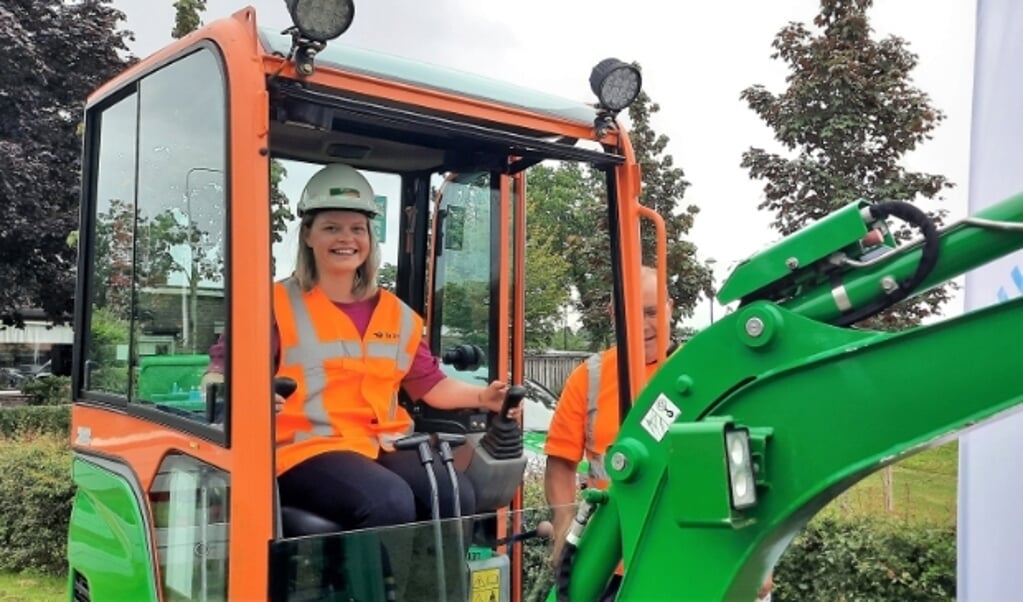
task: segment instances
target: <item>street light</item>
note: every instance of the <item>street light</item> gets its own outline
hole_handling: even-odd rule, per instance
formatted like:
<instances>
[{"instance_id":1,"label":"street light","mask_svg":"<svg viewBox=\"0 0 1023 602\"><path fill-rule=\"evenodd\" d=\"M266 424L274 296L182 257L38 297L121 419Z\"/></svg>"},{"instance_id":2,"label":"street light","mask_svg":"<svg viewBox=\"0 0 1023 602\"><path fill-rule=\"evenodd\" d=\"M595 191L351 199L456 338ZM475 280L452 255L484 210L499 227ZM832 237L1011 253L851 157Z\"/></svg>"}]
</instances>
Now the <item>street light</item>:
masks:
<instances>
[{"instance_id":1,"label":"street light","mask_svg":"<svg viewBox=\"0 0 1023 602\"><path fill-rule=\"evenodd\" d=\"M714 307L716 292L715 287L714 266L718 261L714 258L708 258L705 262L707 268L710 273L711 281L711 286L712 292L709 299L710 319L710 324L714 324Z\"/></svg>"}]
</instances>

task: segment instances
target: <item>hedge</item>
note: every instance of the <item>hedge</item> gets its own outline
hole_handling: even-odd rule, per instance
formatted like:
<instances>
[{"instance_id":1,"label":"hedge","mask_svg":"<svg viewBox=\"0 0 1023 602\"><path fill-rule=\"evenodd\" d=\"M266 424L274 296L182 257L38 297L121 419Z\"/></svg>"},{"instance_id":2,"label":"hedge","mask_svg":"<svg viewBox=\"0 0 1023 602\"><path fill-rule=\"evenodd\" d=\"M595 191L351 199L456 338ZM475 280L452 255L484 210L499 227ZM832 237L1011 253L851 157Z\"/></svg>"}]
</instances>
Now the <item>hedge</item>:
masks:
<instances>
[{"instance_id":1,"label":"hedge","mask_svg":"<svg viewBox=\"0 0 1023 602\"><path fill-rule=\"evenodd\" d=\"M48 574L66 574L66 542L74 488L71 478L71 451L65 437L51 434L25 436L16 441L0 440L0 571L17 572L29 569Z\"/></svg>"},{"instance_id":2,"label":"hedge","mask_svg":"<svg viewBox=\"0 0 1023 602\"><path fill-rule=\"evenodd\" d=\"M774 601L811 601L898 600L902 602L952 600L956 598L956 535L954 527L907 523L879 518L817 518L789 546L776 567Z\"/></svg>"},{"instance_id":3,"label":"hedge","mask_svg":"<svg viewBox=\"0 0 1023 602\"><path fill-rule=\"evenodd\" d=\"M44 405L42 406L20 406L5 408L0 408L0 438L12 439L29 434L47 434L67 438L70 427L70 405Z\"/></svg>"},{"instance_id":4,"label":"hedge","mask_svg":"<svg viewBox=\"0 0 1023 602\"><path fill-rule=\"evenodd\" d=\"M63 405L71 402L71 381L69 377L63 376L50 376L48 377L35 379L22 386L21 391L28 397L26 404L34 406L42 406Z\"/></svg>"}]
</instances>

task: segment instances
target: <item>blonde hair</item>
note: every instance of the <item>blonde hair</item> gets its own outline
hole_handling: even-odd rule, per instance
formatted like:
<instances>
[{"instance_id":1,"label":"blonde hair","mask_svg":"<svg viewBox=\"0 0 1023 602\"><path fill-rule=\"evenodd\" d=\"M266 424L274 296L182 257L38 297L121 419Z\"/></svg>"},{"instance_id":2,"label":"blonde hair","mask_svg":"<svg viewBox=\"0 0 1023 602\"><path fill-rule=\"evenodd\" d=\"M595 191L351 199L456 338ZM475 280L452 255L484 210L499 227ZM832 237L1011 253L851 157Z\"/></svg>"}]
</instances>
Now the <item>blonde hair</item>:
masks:
<instances>
[{"instance_id":1,"label":"blonde hair","mask_svg":"<svg viewBox=\"0 0 1023 602\"><path fill-rule=\"evenodd\" d=\"M315 211L305 214L302 219L298 236L298 246L295 271L293 276L302 291L307 292L318 282L319 277L316 266L315 257L310 247L306 244L305 240L316 217L321 212ZM356 270L351 293L358 299L374 294L377 290L377 277L381 255L379 243L376 237L371 218L367 215L370 255Z\"/></svg>"}]
</instances>

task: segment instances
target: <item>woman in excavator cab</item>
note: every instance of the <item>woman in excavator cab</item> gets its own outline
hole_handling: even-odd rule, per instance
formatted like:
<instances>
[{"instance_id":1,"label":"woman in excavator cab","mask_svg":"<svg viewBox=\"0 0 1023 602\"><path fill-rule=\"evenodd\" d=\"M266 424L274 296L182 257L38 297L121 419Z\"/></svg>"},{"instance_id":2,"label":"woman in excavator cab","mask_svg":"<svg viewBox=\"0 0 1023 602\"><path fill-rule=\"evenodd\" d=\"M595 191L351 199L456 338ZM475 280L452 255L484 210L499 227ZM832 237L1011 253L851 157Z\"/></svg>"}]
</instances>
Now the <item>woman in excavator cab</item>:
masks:
<instances>
[{"instance_id":1,"label":"woman in excavator cab","mask_svg":"<svg viewBox=\"0 0 1023 602\"><path fill-rule=\"evenodd\" d=\"M445 376L422 336L423 319L395 295L376 286L381 251L371 221L379 212L370 183L359 171L345 164L330 164L317 171L305 185L297 209L300 222L295 272L273 286L275 378L294 380L294 390L286 398L276 393L276 467L281 507L298 508L349 530L402 524L431 518L433 488L415 449L395 449L395 442L413 432L412 416L398 403L399 390L438 409L480 408L500 412L508 386L499 380L482 387ZM460 515L472 515L476 510L475 491L464 474L458 473L457 490L444 470L434 470L441 517L455 517L454 490L459 491ZM211 372L218 372L216 352L211 351Z\"/></svg>"}]
</instances>

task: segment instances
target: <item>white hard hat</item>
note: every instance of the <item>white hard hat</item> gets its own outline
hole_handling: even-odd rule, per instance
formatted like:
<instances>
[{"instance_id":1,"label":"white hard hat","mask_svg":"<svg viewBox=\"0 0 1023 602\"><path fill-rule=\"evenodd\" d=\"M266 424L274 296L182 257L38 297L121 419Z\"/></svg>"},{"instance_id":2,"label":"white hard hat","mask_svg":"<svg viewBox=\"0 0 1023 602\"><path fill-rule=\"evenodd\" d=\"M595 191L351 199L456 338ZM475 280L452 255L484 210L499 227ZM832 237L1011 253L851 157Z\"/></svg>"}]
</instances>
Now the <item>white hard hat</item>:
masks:
<instances>
[{"instance_id":1,"label":"white hard hat","mask_svg":"<svg viewBox=\"0 0 1023 602\"><path fill-rule=\"evenodd\" d=\"M351 210L366 213L372 218L379 214L379 208L374 201L374 192L367 179L357 170L345 164L330 164L320 170L310 178L303 190L297 208L299 218L309 211L325 209Z\"/></svg>"}]
</instances>

